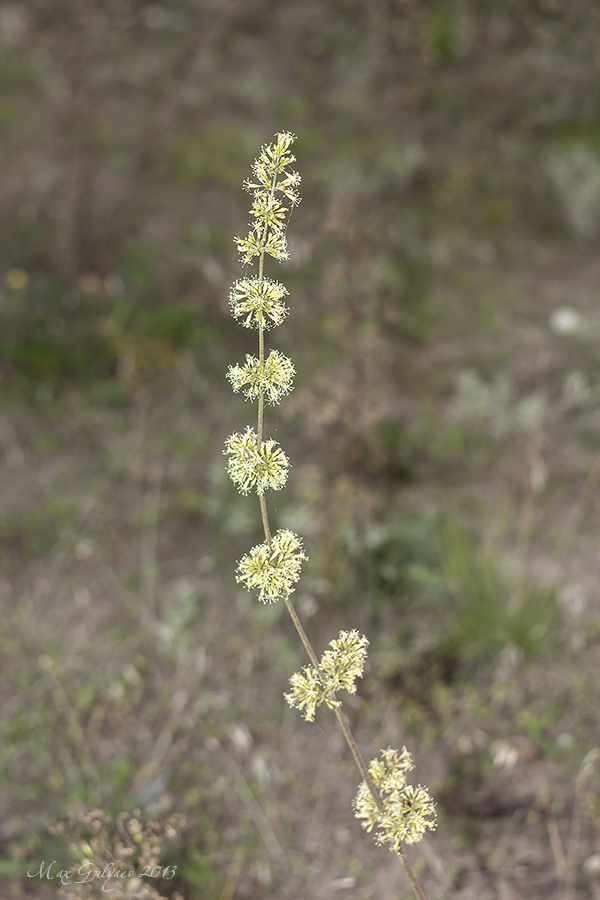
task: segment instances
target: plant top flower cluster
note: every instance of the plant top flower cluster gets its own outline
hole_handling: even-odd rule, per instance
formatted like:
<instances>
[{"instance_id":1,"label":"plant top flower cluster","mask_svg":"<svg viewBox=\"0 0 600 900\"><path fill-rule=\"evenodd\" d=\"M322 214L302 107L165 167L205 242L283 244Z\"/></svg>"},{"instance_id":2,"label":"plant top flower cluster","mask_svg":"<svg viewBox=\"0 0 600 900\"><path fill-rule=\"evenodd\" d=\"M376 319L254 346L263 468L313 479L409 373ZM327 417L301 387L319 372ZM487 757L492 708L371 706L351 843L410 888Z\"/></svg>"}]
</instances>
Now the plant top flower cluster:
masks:
<instances>
[{"instance_id":1,"label":"plant top flower cluster","mask_svg":"<svg viewBox=\"0 0 600 900\"><path fill-rule=\"evenodd\" d=\"M245 364L230 366L227 375L234 392L242 391L247 400L258 401L258 426L256 431L247 425L245 432L232 434L226 441L224 452L228 459L227 472L239 491L246 494L254 490L260 499L266 542L255 547L239 562L236 579L250 590L258 590L260 601L271 602L290 595L299 577L302 563L306 559L300 538L291 531L283 530L270 537L264 495L267 490L279 490L286 484L290 464L288 458L276 441L262 438L264 403L276 404L293 389L294 366L288 357L273 349L265 359L265 332L283 321L289 311L283 299L288 293L284 285L265 276L264 263L266 254L279 261L288 258L286 231L288 214L300 201L298 190L300 175L288 168L296 161L289 148L295 139L290 133L278 133L274 144L264 146L252 167L253 178L244 182L244 188L254 195L250 212L253 218L247 238L234 238L244 265L258 260L258 273L237 280L230 291L229 301L232 314L243 326L259 330L259 356L247 354Z\"/></svg>"},{"instance_id":2,"label":"plant top flower cluster","mask_svg":"<svg viewBox=\"0 0 600 900\"><path fill-rule=\"evenodd\" d=\"M306 721L312 721L318 706L324 702L331 709L341 706L334 694L342 688L352 694L356 692L355 678L362 677L367 654L368 639L356 630L350 632L340 631L338 639L330 641L329 648L323 653L318 670L311 666L304 667L301 671L291 676L290 680L292 691L284 695L289 705L299 709Z\"/></svg>"},{"instance_id":3,"label":"plant top flower cluster","mask_svg":"<svg viewBox=\"0 0 600 900\"><path fill-rule=\"evenodd\" d=\"M249 263L256 256L262 261L265 253L280 261L289 258L285 233L286 229L286 215L291 207L297 206L300 201L298 189L301 179L297 172L286 169L297 160L289 150L296 137L289 133L278 133L276 144L263 146L260 155L252 167L255 182L249 179L244 182L244 189L253 194L253 203L250 211L256 220L251 226L251 230L246 239L236 237L235 242L245 264ZM289 207L284 206L276 192L282 193L290 203Z\"/></svg>"},{"instance_id":4,"label":"plant top flower cluster","mask_svg":"<svg viewBox=\"0 0 600 900\"><path fill-rule=\"evenodd\" d=\"M420 785L412 786L407 783L406 773L414 768L411 755L404 746L401 752L390 748L381 752L381 759L375 758L368 766L369 776L378 793L383 809L379 807L366 781L362 782L353 803L356 818L364 820L360 823L370 833L374 828L378 829L375 839L379 845L388 845L391 851L398 852L402 843L415 843L421 839L426 830L434 830L436 826L435 805L426 788Z\"/></svg>"}]
</instances>

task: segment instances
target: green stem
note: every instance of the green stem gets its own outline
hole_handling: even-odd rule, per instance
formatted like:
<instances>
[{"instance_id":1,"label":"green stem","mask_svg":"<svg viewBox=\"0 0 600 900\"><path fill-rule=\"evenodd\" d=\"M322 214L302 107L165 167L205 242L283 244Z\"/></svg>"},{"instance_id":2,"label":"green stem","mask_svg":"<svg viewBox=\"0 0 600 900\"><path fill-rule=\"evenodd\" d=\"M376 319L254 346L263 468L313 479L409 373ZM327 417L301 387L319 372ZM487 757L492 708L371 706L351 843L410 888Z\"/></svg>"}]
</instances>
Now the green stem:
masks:
<instances>
[{"instance_id":1,"label":"green stem","mask_svg":"<svg viewBox=\"0 0 600 900\"><path fill-rule=\"evenodd\" d=\"M271 540L272 540L270 531L266 501L264 495L260 495L259 498L261 514L263 526L265 537L269 546L271 545Z\"/></svg>"},{"instance_id":2,"label":"green stem","mask_svg":"<svg viewBox=\"0 0 600 900\"><path fill-rule=\"evenodd\" d=\"M258 400L257 435L257 442L258 448L262 448L264 423L264 391L261 390ZM263 494L259 496L260 503L261 515L265 537L269 546L271 545L271 538L266 501ZM259 327L259 370L262 377L264 371L265 353L264 327ZM264 260L265 252L263 248L260 254L259 259L259 271L258 276L259 286L262 286L264 274ZM267 236L268 226L265 222L261 237L261 245L264 245ZM277 176L275 173L271 189L271 196L274 196L276 186Z\"/></svg>"},{"instance_id":3,"label":"green stem","mask_svg":"<svg viewBox=\"0 0 600 900\"><path fill-rule=\"evenodd\" d=\"M293 621L297 631L311 661L317 672L320 671L320 665L316 655L312 646L288 595L285 595L283 599L290 615Z\"/></svg>"},{"instance_id":4,"label":"green stem","mask_svg":"<svg viewBox=\"0 0 600 900\"><path fill-rule=\"evenodd\" d=\"M264 392L261 390L258 401L258 424L257 428L258 434L258 446L261 448L263 436L264 414ZM264 358L265 354L264 345L264 328L259 328L259 367L261 375L262 376L264 368Z\"/></svg>"},{"instance_id":5,"label":"green stem","mask_svg":"<svg viewBox=\"0 0 600 900\"><path fill-rule=\"evenodd\" d=\"M406 873L411 883L415 895L421 900L426 900L425 896L412 869L401 845L398 848L398 853Z\"/></svg>"}]
</instances>

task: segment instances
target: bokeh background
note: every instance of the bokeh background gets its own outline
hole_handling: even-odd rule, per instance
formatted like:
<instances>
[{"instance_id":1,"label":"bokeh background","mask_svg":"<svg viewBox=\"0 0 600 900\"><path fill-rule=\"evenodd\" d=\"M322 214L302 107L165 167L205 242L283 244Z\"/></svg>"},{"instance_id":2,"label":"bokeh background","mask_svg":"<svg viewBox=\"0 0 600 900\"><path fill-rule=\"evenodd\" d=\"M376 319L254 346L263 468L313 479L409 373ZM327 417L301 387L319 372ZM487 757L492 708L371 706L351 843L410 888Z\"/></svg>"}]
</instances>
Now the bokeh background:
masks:
<instances>
[{"instance_id":1,"label":"bokeh background","mask_svg":"<svg viewBox=\"0 0 600 900\"><path fill-rule=\"evenodd\" d=\"M232 238L245 233L250 200L240 189L261 146L282 130L294 131L303 198L289 225L291 260L268 271L290 289L291 316L268 340L295 360L296 391L268 416L267 429L293 460L288 487L268 500L275 524L303 534L310 559L294 597L318 652L343 628L367 632L371 645L366 677L345 707L365 756L406 743L439 805L439 830L410 853L429 898L600 898L599 652L600 310L600 8L594 0L238 0L31 0L0 4L0 281L1 604L0 873L3 897L55 898L59 881L26 875L53 860L64 867L81 857L91 809L112 818L149 806L166 839L162 862L176 867L174 880L145 879L160 895L199 900L409 897L399 862L363 833L350 808L358 779L333 718L324 711L308 726L282 700L290 675L306 662L284 609L258 605L234 583L235 561L261 538L258 504L237 494L224 473L223 440L253 420L254 410L229 390L224 371L254 349L254 337L229 317L227 291L241 272ZM187 818L174 838L167 820L175 812Z\"/></svg>"}]
</instances>

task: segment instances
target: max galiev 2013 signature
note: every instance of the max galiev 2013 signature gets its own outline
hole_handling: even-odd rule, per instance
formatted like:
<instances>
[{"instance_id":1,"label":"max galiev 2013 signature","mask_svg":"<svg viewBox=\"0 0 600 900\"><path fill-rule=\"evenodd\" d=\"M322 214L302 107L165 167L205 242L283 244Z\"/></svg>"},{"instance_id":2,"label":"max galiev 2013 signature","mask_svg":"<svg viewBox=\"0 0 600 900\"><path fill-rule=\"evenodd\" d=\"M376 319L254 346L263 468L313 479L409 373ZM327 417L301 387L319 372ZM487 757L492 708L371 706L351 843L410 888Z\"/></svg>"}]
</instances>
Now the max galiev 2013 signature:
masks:
<instances>
[{"instance_id":1,"label":"max galiev 2013 signature","mask_svg":"<svg viewBox=\"0 0 600 900\"><path fill-rule=\"evenodd\" d=\"M54 870L53 867L57 866L57 860L47 864L42 862L38 870L33 872L28 870L27 875L33 878L37 877L52 880L58 878L63 885L74 883L88 883L95 879L103 881L102 892L113 893L114 889L111 885L115 879L121 879L161 878L167 880L174 878L177 866L155 866L151 870L150 866L144 866L143 871L138 872L128 869L118 869L111 862L102 869L92 862L85 862L77 869L68 869Z\"/></svg>"}]
</instances>

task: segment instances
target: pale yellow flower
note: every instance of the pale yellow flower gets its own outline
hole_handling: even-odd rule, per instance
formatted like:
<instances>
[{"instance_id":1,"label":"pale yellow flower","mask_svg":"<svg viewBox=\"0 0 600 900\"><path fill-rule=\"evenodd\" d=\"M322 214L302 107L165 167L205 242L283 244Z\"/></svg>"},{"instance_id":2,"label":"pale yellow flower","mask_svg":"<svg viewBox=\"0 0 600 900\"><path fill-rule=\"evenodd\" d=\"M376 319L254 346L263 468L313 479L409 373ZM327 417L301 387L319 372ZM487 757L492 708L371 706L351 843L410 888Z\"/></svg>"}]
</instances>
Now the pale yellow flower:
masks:
<instances>
[{"instance_id":1,"label":"pale yellow flower","mask_svg":"<svg viewBox=\"0 0 600 900\"><path fill-rule=\"evenodd\" d=\"M272 349L262 368L259 359L247 354L245 366L230 366L226 376L231 383L234 391L237 392L242 389L246 398L252 400L256 399L262 394L269 403L274 404L293 389L292 380L296 372L290 359L277 351Z\"/></svg>"},{"instance_id":2,"label":"pale yellow flower","mask_svg":"<svg viewBox=\"0 0 600 900\"><path fill-rule=\"evenodd\" d=\"M230 477L242 493L247 494L251 489L256 489L257 494L262 495L268 489L278 490L283 487L287 479L289 460L275 440L264 441L258 447L258 436L248 425L244 433L236 433L227 438L224 454L229 456L227 471Z\"/></svg>"},{"instance_id":3,"label":"pale yellow flower","mask_svg":"<svg viewBox=\"0 0 600 900\"><path fill-rule=\"evenodd\" d=\"M302 562L308 559L303 551L302 542L298 536L289 530L280 530L273 537L270 544L266 542L256 546L239 562L236 579L239 583L243 583L248 590L259 589L259 600L265 602L273 602L294 592L293 585L299 580Z\"/></svg>"},{"instance_id":4,"label":"pale yellow flower","mask_svg":"<svg viewBox=\"0 0 600 900\"><path fill-rule=\"evenodd\" d=\"M356 693L355 678L362 677L367 654L366 648L369 642L365 636L361 636L357 630L349 632L341 631L338 639L330 641L329 648L322 655L318 672L313 666L308 666L291 676L290 681L293 690L284 696L290 706L299 709L307 721L312 721L317 707L324 702L330 709L342 705L333 695L342 688L350 693Z\"/></svg>"},{"instance_id":5,"label":"pale yellow flower","mask_svg":"<svg viewBox=\"0 0 600 900\"><path fill-rule=\"evenodd\" d=\"M410 753L404 748L400 751L389 748L381 753L381 759L373 759L368 767L369 776L378 793L383 807L381 811L365 780L361 783L353 803L355 815L367 831L378 830L375 837L377 844L389 846L390 850L398 852L402 843L415 843L421 839L426 830L434 830L436 826L435 805L426 788L420 785L415 786L407 784L406 773L414 768Z\"/></svg>"}]
</instances>

